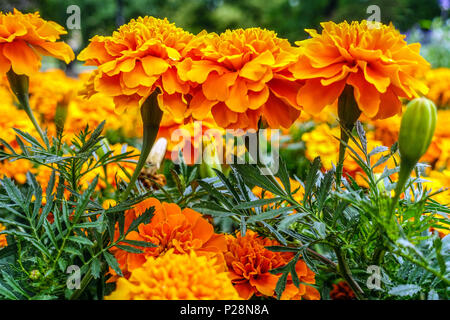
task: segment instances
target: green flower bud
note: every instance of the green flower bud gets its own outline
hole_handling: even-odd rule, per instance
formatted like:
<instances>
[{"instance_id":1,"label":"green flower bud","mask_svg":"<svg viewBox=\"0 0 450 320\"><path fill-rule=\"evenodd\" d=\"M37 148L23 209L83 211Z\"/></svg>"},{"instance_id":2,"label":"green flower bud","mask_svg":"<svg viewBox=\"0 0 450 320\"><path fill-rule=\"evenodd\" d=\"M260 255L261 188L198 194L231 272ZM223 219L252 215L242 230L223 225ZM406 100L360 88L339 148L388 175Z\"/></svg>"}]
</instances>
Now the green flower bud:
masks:
<instances>
[{"instance_id":1,"label":"green flower bud","mask_svg":"<svg viewBox=\"0 0 450 320\"><path fill-rule=\"evenodd\" d=\"M391 216L393 215L395 207L401 193L409 178L412 171L419 160L426 152L431 142L436 127L437 113L434 103L428 99L424 98L418 98L409 102L402 118L398 140L401 159L399 177L395 190L395 195L391 205Z\"/></svg>"},{"instance_id":2,"label":"green flower bud","mask_svg":"<svg viewBox=\"0 0 450 320\"><path fill-rule=\"evenodd\" d=\"M402 161L414 166L425 153L430 145L435 130L437 117L436 107L431 100L424 98L417 98L408 103L406 110L402 117L398 141L400 153Z\"/></svg>"},{"instance_id":3,"label":"green flower bud","mask_svg":"<svg viewBox=\"0 0 450 320\"><path fill-rule=\"evenodd\" d=\"M34 280L38 280L41 275L40 271L36 269L34 270L32 270L29 275L30 279Z\"/></svg>"}]
</instances>

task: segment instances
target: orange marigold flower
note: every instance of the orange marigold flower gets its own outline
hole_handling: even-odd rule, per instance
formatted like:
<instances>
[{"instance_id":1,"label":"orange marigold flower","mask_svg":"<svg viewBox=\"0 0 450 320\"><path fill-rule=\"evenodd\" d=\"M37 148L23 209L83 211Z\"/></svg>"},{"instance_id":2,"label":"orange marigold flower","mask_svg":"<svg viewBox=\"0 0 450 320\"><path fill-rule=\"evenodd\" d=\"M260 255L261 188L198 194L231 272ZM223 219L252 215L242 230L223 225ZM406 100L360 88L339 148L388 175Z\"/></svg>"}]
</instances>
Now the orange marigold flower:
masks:
<instances>
[{"instance_id":1,"label":"orange marigold flower","mask_svg":"<svg viewBox=\"0 0 450 320\"><path fill-rule=\"evenodd\" d=\"M163 20L147 16L133 19L127 24L122 26L110 36L94 36L88 46L79 54L78 59L86 62L86 65L97 66L97 70L93 73L84 93L89 96L96 92L102 92L113 97L117 110L122 111L128 107L139 107L158 86L165 94L174 95L189 92L189 87L177 77L176 64L182 57L182 52L188 42L192 39L193 35L177 27L166 19Z\"/></svg>"},{"instance_id":2,"label":"orange marigold flower","mask_svg":"<svg viewBox=\"0 0 450 320\"><path fill-rule=\"evenodd\" d=\"M295 43L301 47L302 53L297 63L290 68L295 77L305 81L305 85L298 92L297 100L307 113L314 114L319 112L327 105L333 104L340 96L346 85L354 87L354 96L360 110L368 117L374 119L381 119L390 117L401 112L401 103L399 98L413 98L427 91L427 87L417 77L425 72L429 67L429 63L419 55L420 44L407 44L404 40L405 36L400 34L392 25L372 24L366 21L356 22L350 24L346 22L338 24L331 22L322 23L323 30L321 34L314 30L306 29L312 38Z\"/></svg>"},{"instance_id":3,"label":"orange marigold flower","mask_svg":"<svg viewBox=\"0 0 450 320\"><path fill-rule=\"evenodd\" d=\"M0 234L0 248L8 246L7 245L7 243L6 234ZM4 226L0 223L0 232L6 230L6 227Z\"/></svg>"},{"instance_id":4,"label":"orange marigold flower","mask_svg":"<svg viewBox=\"0 0 450 320\"><path fill-rule=\"evenodd\" d=\"M125 216L125 231L133 220L150 208L154 207L154 215L149 224L141 224L137 231L130 232L127 236L127 240L136 240L150 242L157 246L153 247L140 248L144 252L140 254L132 253L116 248L112 250L118 261L123 274L127 277L131 271L141 266L145 262L148 257L157 257L163 254L169 249L173 249L175 254L184 254L194 250L200 255L204 255L210 257L217 257L219 261L223 261L222 252L226 250L226 241L224 235L216 234L213 227L208 221L204 219L200 213L188 208L182 210L177 204L171 203L161 202L155 198L149 198L136 205L133 209L126 211ZM118 231L116 235L118 238Z\"/></svg>"},{"instance_id":5,"label":"orange marigold flower","mask_svg":"<svg viewBox=\"0 0 450 320\"><path fill-rule=\"evenodd\" d=\"M41 65L41 59L39 54L55 57L68 63L74 59L74 54L71 48L63 42L57 42L60 36L67 33L63 27L56 23L51 21L47 21L41 18L38 12L32 13L24 14L14 8L14 13L6 13L0 12L0 75L8 72L11 68L16 74L29 76L39 70Z\"/></svg>"},{"instance_id":6,"label":"orange marigold flower","mask_svg":"<svg viewBox=\"0 0 450 320\"><path fill-rule=\"evenodd\" d=\"M293 48L287 40L278 38L274 32L257 28L228 30L221 34L210 34L202 35L192 43L186 58L181 62L178 68L178 74L181 79L192 83L191 93L188 114L199 120L203 119L210 110L217 124L223 128L238 129L256 129L259 118L263 116L271 128L289 127L300 114L300 107L296 100L296 95L301 83L294 78L288 69L298 58L298 48ZM178 113L178 117L182 118L186 115ZM167 108L175 114L172 107Z\"/></svg>"},{"instance_id":7,"label":"orange marigold flower","mask_svg":"<svg viewBox=\"0 0 450 320\"><path fill-rule=\"evenodd\" d=\"M280 275L275 275L269 272L269 270L285 266L295 255L289 252L273 252L264 247L269 246L280 245L277 241L261 237L255 232L248 230L245 236L241 237L240 233L235 237L231 235L227 236L228 244L228 250L225 254L225 258L230 274L233 283L240 296L244 299L250 299L253 295L271 297L275 296L275 288ZM285 290L282 295L281 299L299 299L316 300L320 299L320 295L316 288L306 284L315 284L315 273L309 269L304 261L300 259L296 265L296 271L301 283L297 288L293 283L290 275L289 275Z\"/></svg>"},{"instance_id":8,"label":"orange marigold flower","mask_svg":"<svg viewBox=\"0 0 450 320\"><path fill-rule=\"evenodd\" d=\"M239 296L233 287L226 272L217 269L214 261L204 256L198 256L193 250L188 254L177 255L173 249L159 258L149 257L142 266L132 271L130 278L119 278L117 282L117 287L113 293L105 298L107 300L239 300Z\"/></svg>"},{"instance_id":9,"label":"orange marigold flower","mask_svg":"<svg viewBox=\"0 0 450 320\"><path fill-rule=\"evenodd\" d=\"M356 298L356 297L353 291L348 284L344 281L341 281L336 284L332 284L333 288L330 292L330 298L333 300L351 300Z\"/></svg>"}]
</instances>

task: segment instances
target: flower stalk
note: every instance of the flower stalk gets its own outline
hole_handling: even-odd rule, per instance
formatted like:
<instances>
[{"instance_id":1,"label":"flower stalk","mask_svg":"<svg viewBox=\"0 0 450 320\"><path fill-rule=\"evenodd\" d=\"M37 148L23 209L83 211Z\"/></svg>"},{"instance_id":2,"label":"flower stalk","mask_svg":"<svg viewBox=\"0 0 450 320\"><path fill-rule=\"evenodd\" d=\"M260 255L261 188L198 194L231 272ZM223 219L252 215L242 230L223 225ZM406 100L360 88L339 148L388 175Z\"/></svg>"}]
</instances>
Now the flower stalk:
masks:
<instances>
[{"instance_id":1,"label":"flower stalk","mask_svg":"<svg viewBox=\"0 0 450 320\"><path fill-rule=\"evenodd\" d=\"M20 104L28 116L39 135L45 143L44 134L38 123L38 122L33 113L30 106L29 101L29 77L26 75L19 75L14 72L12 68L6 73L12 91L17 98Z\"/></svg>"},{"instance_id":2,"label":"flower stalk","mask_svg":"<svg viewBox=\"0 0 450 320\"><path fill-rule=\"evenodd\" d=\"M122 194L120 198L121 202L122 201L126 200L131 191L134 186L137 179L141 171L144 166L149 155L158 133L159 128L163 113L159 107L157 97L159 93L159 89L156 89L146 100L141 107L141 115L143 123L143 141L141 153L138 162L131 178L128 184L126 190Z\"/></svg>"},{"instance_id":3,"label":"flower stalk","mask_svg":"<svg viewBox=\"0 0 450 320\"><path fill-rule=\"evenodd\" d=\"M417 98L408 103L407 108L402 118L398 139L400 155L401 156L399 178L395 190L395 195L391 202L390 217L394 214L395 207L411 173L419 160L426 152L431 142L435 130L437 118L437 113L435 105L431 100L424 98Z\"/></svg>"},{"instance_id":4,"label":"flower stalk","mask_svg":"<svg viewBox=\"0 0 450 320\"><path fill-rule=\"evenodd\" d=\"M348 133L352 131L354 127L356 122L361 114L361 112L355 99L352 86L347 85L339 98L338 103L338 115L341 127L341 133L339 151L339 155L338 162L336 170L336 185L339 186L340 184L343 171L343 166L345 155L346 149L349 139Z\"/></svg>"}]
</instances>

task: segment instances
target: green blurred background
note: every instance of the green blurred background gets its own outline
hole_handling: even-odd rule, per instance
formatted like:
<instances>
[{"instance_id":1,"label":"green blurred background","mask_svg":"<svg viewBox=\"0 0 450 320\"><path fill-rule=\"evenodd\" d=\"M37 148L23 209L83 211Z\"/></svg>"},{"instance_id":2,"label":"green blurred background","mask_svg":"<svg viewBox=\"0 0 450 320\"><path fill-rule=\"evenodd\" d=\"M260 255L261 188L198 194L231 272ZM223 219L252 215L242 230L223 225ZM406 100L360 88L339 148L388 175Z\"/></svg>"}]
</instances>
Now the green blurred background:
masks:
<instances>
[{"instance_id":1,"label":"green blurred background","mask_svg":"<svg viewBox=\"0 0 450 320\"><path fill-rule=\"evenodd\" d=\"M262 27L276 31L280 37L286 38L293 42L307 37L304 28L319 28L319 22L332 20L336 22L367 19L371 14L366 12L369 5L376 5L380 6L381 20L385 23L391 22L403 32L413 36L415 41L430 42L430 35L425 32L435 27L441 28L447 19L448 6L449 0L136 0L130 1L116 0L2 0L0 7L1 11L9 11L15 8L27 12L38 10L45 19L53 20L65 26L68 17L67 8L71 5L79 5L81 13L81 31L70 30L69 37L76 38L72 45L76 52L85 47L89 39L95 34L108 35L120 25L138 16L150 15L158 17L166 17L171 21L191 32L196 33L204 29L210 32L221 32L228 28ZM433 62L434 66L446 65L448 61ZM448 54L447 46L439 59L444 59ZM441 52L443 44L442 39L438 39Z\"/></svg>"}]
</instances>

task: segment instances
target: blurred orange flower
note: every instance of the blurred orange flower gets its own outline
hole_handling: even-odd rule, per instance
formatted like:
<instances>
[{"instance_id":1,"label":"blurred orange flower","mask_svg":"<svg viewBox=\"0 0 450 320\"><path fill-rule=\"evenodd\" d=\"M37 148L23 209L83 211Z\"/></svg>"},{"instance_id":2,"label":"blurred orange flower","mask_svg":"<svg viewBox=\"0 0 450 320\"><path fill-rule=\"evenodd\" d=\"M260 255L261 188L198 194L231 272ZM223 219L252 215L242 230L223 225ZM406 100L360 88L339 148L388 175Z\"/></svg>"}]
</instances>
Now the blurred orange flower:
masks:
<instances>
[{"instance_id":1,"label":"blurred orange flower","mask_svg":"<svg viewBox=\"0 0 450 320\"><path fill-rule=\"evenodd\" d=\"M0 248L8 246L7 245L7 243L6 234L0 234ZM0 232L6 230L6 229L0 222Z\"/></svg>"},{"instance_id":2,"label":"blurred orange flower","mask_svg":"<svg viewBox=\"0 0 450 320\"><path fill-rule=\"evenodd\" d=\"M297 102L310 114L317 114L327 105L333 104L340 96L346 85L354 87L354 96L360 110L368 117L374 119L382 119L390 117L401 112L401 103L399 98L413 98L427 93L427 88L419 78L429 67L429 63L419 55L420 43L408 44L404 40L405 36L400 34L391 23L389 26L365 21L359 22L354 21L350 24L345 22L338 24L331 22L322 23L323 30L321 34L311 29L305 30L310 34L311 38L295 43L301 47L302 53L297 63L289 68L295 77L305 81L305 85L298 91Z\"/></svg>"},{"instance_id":3,"label":"blurred orange flower","mask_svg":"<svg viewBox=\"0 0 450 320\"><path fill-rule=\"evenodd\" d=\"M202 34L192 43L186 58L181 62L178 68L179 78L197 85L192 85L188 114L201 121L211 111L216 123L223 128L238 129L256 129L260 116L264 117L271 128L289 127L300 114L300 108L296 101L296 95L301 83L294 78L287 68L297 60L298 54L298 49L291 46L287 40L278 38L274 32L257 28L228 30L221 34ZM179 112L176 117L182 118L187 116Z\"/></svg>"},{"instance_id":4,"label":"blurred orange flower","mask_svg":"<svg viewBox=\"0 0 450 320\"><path fill-rule=\"evenodd\" d=\"M270 273L269 270L285 266L294 256L291 252L273 252L264 247L269 246L280 245L277 241L262 237L249 229L243 238L239 232L236 237L230 235L227 236L228 246L228 250L225 254L225 258L230 274L233 283L241 298L246 299L250 299L253 295L271 297L275 296L275 288L280 276ZM292 300L291 299L299 300L303 299L312 300L316 300L320 299L320 295L316 288L306 284L315 284L315 273L309 269L304 261L300 259L296 265L296 271L300 281L300 286L296 287L292 281L291 275L289 275L285 290L280 299Z\"/></svg>"},{"instance_id":5,"label":"blurred orange flower","mask_svg":"<svg viewBox=\"0 0 450 320\"><path fill-rule=\"evenodd\" d=\"M78 59L84 61L86 65L99 67L92 75L83 93L88 97L97 92L101 92L113 97L116 108L119 112L129 107L139 107L158 86L165 94L170 95L183 94L189 92L189 86L178 78L175 64L182 58L182 52L188 42L192 39L193 35L177 27L166 19L163 20L147 16L133 19L127 24L122 26L110 36L94 36L88 46L79 54ZM176 97L176 103L180 103L183 99Z\"/></svg>"},{"instance_id":6,"label":"blurred orange flower","mask_svg":"<svg viewBox=\"0 0 450 320\"><path fill-rule=\"evenodd\" d=\"M149 198L136 205L133 209L126 211L125 216L125 231L132 221L143 213L149 208L154 207L154 215L149 224L141 224L137 231L133 231L128 234L126 239L144 241L152 243L157 247L149 247L140 249L145 252L141 254L128 252L114 247L112 251L118 261L121 269L125 277L129 276L130 272L139 267L145 262L148 257L157 257L164 254L168 249L173 249L175 254L185 254L195 250L197 254L212 257L217 257L218 261L223 261L222 252L226 250L226 241L224 235L216 234L213 227L208 221L204 219L200 213L188 208L182 210L177 204L171 203L161 202L155 198ZM117 230L116 238L120 235ZM115 274L113 270L111 274Z\"/></svg>"},{"instance_id":7,"label":"blurred orange flower","mask_svg":"<svg viewBox=\"0 0 450 320\"><path fill-rule=\"evenodd\" d=\"M172 248L163 256L158 258L150 257L138 268L132 271L129 280L122 277L118 279L116 290L104 299L109 300L239 300L239 296L229 280L227 273L222 270L218 270L214 260L209 259L204 256L198 256L193 250L188 254L177 255Z\"/></svg>"},{"instance_id":8,"label":"blurred orange flower","mask_svg":"<svg viewBox=\"0 0 450 320\"><path fill-rule=\"evenodd\" d=\"M56 23L51 21L47 21L41 18L38 12L32 13L24 14L14 8L13 13L6 13L0 12L0 75L8 72L11 68L16 74L29 76L39 70L41 65L41 59L39 54L55 57L68 63L74 59L74 54L70 46L62 42L57 42L60 36L67 33L63 27Z\"/></svg>"}]
</instances>

